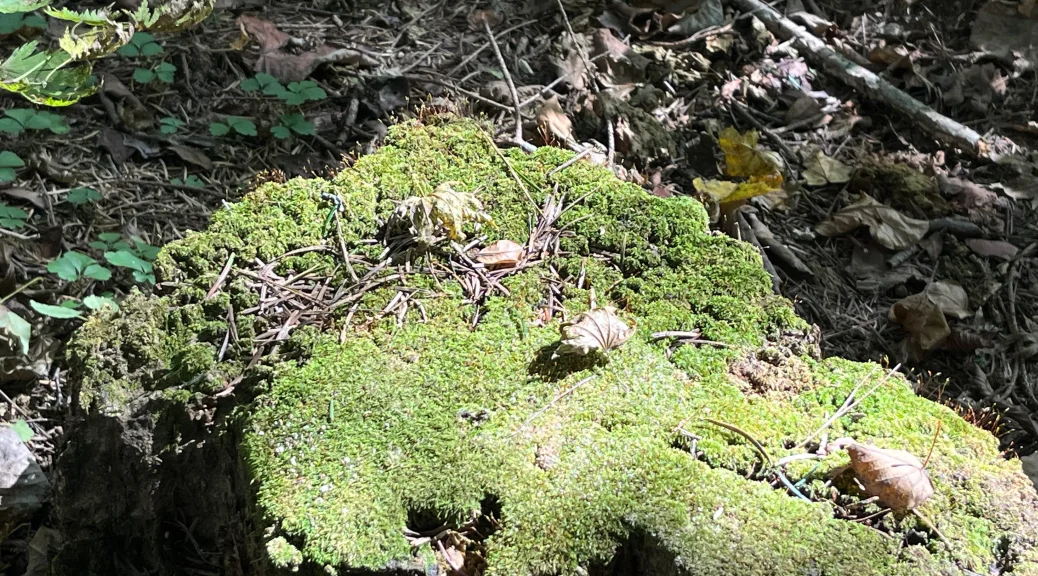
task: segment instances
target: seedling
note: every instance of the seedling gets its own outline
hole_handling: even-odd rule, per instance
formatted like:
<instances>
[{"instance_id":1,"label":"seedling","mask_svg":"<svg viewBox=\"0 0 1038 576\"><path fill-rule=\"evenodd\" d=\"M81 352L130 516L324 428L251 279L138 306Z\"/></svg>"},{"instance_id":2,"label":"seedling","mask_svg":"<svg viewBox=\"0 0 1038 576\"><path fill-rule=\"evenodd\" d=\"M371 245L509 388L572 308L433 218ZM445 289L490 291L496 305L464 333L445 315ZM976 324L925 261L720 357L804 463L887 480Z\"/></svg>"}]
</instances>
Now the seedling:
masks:
<instances>
[{"instance_id":1,"label":"seedling","mask_svg":"<svg viewBox=\"0 0 1038 576\"><path fill-rule=\"evenodd\" d=\"M93 248L101 251L116 250L132 250L131 245L122 239L122 234L110 232L108 233L102 233L98 235L98 241L91 241L88 245Z\"/></svg>"},{"instance_id":2,"label":"seedling","mask_svg":"<svg viewBox=\"0 0 1038 576\"><path fill-rule=\"evenodd\" d=\"M77 205L82 205L98 201L102 198L101 194L92 188L82 187L78 187L70 190L66 198L69 203Z\"/></svg>"},{"instance_id":3,"label":"seedling","mask_svg":"<svg viewBox=\"0 0 1038 576\"><path fill-rule=\"evenodd\" d=\"M67 134L70 130L63 116L52 112L23 108L5 109L4 118L0 118L0 132L17 135L29 130L48 130L55 134Z\"/></svg>"},{"instance_id":4,"label":"seedling","mask_svg":"<svg viewBox=\"0 0 1038 576\"><path fill-rule=\"evenodd\" d=\"M160 131L164 134L173 134L177 132L179 128L184 126L186 122L174 117L164 117L160 119Z\"/></svg>"},{"instance_id":5,"label":"seedling","mask_svg":"<svg viewBox=\"0 0 1038 576\"><path fill-rule=\"evenodd\" d=\"M10 151L0 151L0 183L5 183L13 181L16 176L16 169L24 167L25 163L18 155Z\"/></svg>"},{"instance_id":6,"label":"seedling","mask_svg":"<svg viewBox=\"0 0 1038 576\"><path fill-rule=\"evenodd\" d=\"M239 134L249 136L257 136L256 125L251 120L241 117L228 116L221 122L214 122L210 124L210 131L213 136L223 136L228 134L233 131Z\"/></svg>"},{"instance_id":7,"label":"seedling","mask_svg":"<svg viewBox=\"0 0 1038 576\"><path fill-rule=\"evenodd\" d=\"M205 184L197 175L188 175L185 179L177 178L170 179L170 183L179 186L186 186L194 188L204 188Z\"/></svg>"},{"instance_id":8,"label":"seedling","mask_svg":"<svg viewBox=\"0 0 1038 576\"><path fill-rule=\"evenodd\" d=\"M133 78L136 82L144 84L150 83L157 79L162 82L168 84L172 83L174 79L174 74L177 69L175 65L167 62L163 62L150 69L142 68L138 68L134 70Z\"/></svg>"},{"instance_id":9,"label":"seedling","mask_svg":"<svg viewBox=\"0 0 1038 576\"><path fill-rule=\"evenodd\" d=\"M119 48L118 53L123 56L130 57L148 57L162 54L164 51L163 47L156 42L153 35L145 32L137 32L131 39L129 43Z\"/></svg>"},{"instance_id":10,"label":"seedling","mask_svg":"<svg viewBox=\"0 0 1038 576\"><path fill-rule=\"evenodd\" d=\"M327 93L314 81L309 80L300 82L291 82L284 91L276 95L290 105L300 105L308 101L318 101L327 98Z\"/></svg>"},{"instance_id":11,"label":"seedling","mask_svg":"<svg viewBox=\"0 0 1038 576\"><path fill-rule=\"evenodd\" d=\"M118 267L128 268L132 271L135 281L140 282L155 283L155 278L152 264L128 250L117 250L119 251L107 252L104 255L105 259L111 264Z\"/></svg>"},{"instance_id":12,"label":"seedling","mask_svg":"<svg viewBox=\"0 0 1038 576\"><path fill-rule=\"evenodd\" d=\"M305 120L304 114L296 113L287 114L280 116L281 124L273 127L270 132L277 138L282 139L288 139L293 132L300 135L310 135L314 134L314 128L313 124Z\"/></svg>"},{"instance_id":13,"label":"seedling","mask_svg":"<svg viewBox=\"0 0 1038 576\"><path fill-rule=\"evenodd\" d=\"M11 229L18 229L25 226L28 215L25 211L19 208L7 205L7 204L0 202L0 227Z\"/></svg>"},{"instance_id":14,"label":"seedling","mask_svg":"<svg viewBox=\"0 0 1038 576\"><path fill-rule=\"evenodd\" d=\"M260 91L264 94L272 96L278 96L285 92L285 88L278 79L271 75L266 73L260 73L251 78L245 79L240 84L240 88L245 92L253 92Z\"/></svg>"},{"instance_id":15,"label":"seedling","mask_svg":"<svg viewBox=\"0 0 1038 576\"><path fill-rule=\"evenodd\" d=\"M63 280L72 282L84 277L106 282L112 275L111 271L98 263L95 259L87 255L71 250L48 264L47 270L57 275Z\"/></svg>"}]
</instances>

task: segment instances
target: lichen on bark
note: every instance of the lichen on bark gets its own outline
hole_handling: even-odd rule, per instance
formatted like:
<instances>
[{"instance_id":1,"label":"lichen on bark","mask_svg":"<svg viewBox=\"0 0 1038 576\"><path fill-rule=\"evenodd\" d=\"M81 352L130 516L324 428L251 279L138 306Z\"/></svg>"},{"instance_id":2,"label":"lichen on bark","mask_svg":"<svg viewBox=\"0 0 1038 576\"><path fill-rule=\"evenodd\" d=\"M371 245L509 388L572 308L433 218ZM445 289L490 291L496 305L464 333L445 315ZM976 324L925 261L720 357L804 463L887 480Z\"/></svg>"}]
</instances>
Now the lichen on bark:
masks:
<instances>
[{"instance_id":1,"label":"lichen on bark","mask_svg":"<svg viewBox=\"0 0 1038 576\"><path fill-rule=\"evenodd\" d=\"M1016 463L1002 459L991 434L972 427L947 408L915 396L905 381L892 378L859 406L855 415L836 422L831 433L924 455L941 421L929 470L937 494L922 508L952 544L951 549L909 517L886 527L889 533L835 517L827 474L846 462L839 456L787 468L809 503L756 478L760 456L744 437L707 423L705 417L732 424L757 439L774 458L784 456L840 406L856 384L880 381L885 372L876 366L811 356L810 329L776 296L752 247L708 231L705 210L691 198L659 199L585 162L554 171L572 155L555 149L496 151L478 122L433 116L394 127L385 146L329 179L264 184L238 204L214 217L211 228L165 248L156 267L166 293L129 299L120 312L90 319L71 347L80 410L89 415L125 413L144 394L162 393L162 409L195 414L204 397L237 381L234 400L217 407L212 426L200 427L139 408L134 417L172 422L151 454L208 434L232 439L231 468L242 477L234 491L252 520L239 534L250 542L246 562L272 574L288 569L430 574L446 557L432 542L407 538L440 523L474 528L447 545L468 552L469 567L490 574L566 574L626 566L629 574L926 574L980 571L1010 562L1016 573L1038 573L1038 499ZM472 302L457 279L431 277L422 270L449 267L450 249L401 252L384 272L368 264L382 252L380 228L400 201L446 183L477 196L495 223L482 231L484 245L503 238L524 244L549 195L567 207L557 221L558 251L500 281L504 288ZM235 269L258 261L285 273L323 275L331 286L353 286L353 275L400 273L412 304L401 315L382 315L400 291L398 283L380 283L289 340L275 355L252 362L252 346L273 328L257 309L260 299ZM636 333L624 346L603 355L556 358L560 321L586 310L592 303L613 305ZM655 332L696 330L702 340L724 344L671 346ZM329 193L342 199L341 236L329 222ZM563 308L545 323L542 315L549 288ZM229 261L232 268L218 294L208 296ZM237 337L225 344L232 310ZM341 247L359 257L345 267ZM158 517L173 510L165 503L152 507ZM235 512L224 504L221 514L229 524Z\"/></svg>"}]
</instances>

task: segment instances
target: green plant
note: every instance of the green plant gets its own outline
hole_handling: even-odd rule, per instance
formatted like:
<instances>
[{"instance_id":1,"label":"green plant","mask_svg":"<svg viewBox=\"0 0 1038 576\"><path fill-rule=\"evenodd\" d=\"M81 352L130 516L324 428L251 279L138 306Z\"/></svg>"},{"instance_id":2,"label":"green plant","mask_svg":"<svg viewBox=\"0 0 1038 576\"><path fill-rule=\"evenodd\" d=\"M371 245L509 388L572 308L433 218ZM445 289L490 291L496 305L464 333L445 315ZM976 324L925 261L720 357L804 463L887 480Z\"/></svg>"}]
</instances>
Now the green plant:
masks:
<instances>
[{"instance_id":1,"label":"green plant","mask_svg":"<svg viewBox=\"0 0 1038 576\"><path fill-rule=\"evenodd\" d=\"M155 277L153 271L153 267L151 263L129 250L119 250L117 251L105 252L104 257L111 264L118 267L128 268L132 271L135 281L140 282L155 283Z\"/></svg>"},{"instance_id":2,"label":"green plant","mask_svg":"<svg viewBox=\"0 0 1038 576\"><path fill-rule=\"evenodd\" d=\"M228 116L221 122L212 122L210 125L210 131L213 136L223 136L228 134L233 131L239 134L249 136L257 136L256 126L251 120L241 117Z\"/></svg>"},{"instance_id":3,"label":"green plant","mask_svg":"<svg viewBox=\"0 0 1038 576\"><path fill-rule=\"evenodd\" d=\"M12 13L0 13L0 35L7 35L16 33L28 28L45 29L47 26L46 20L35 14L20 12Z\"/></svg>"},{"instance_id":4,"label":"green plant","mask_svg":"<svg viewBox=\"0 0 1038 576\"><path fill-rule=\"evenodd\" d=\"M166 134L173 134L177 132L179 128L184 126L186 122L174 117L164 117L159 120L161 133Z\"/></svg>"},{"instance_id":5,"label":"green plant","mask_svg":"<svg viewBox=\"0 0 1038 576\"><path fill-rule=\"evenodd\" d=\"M67 201L72 204L79 205L85 204L97 201L102 198L101 194L92 188L84 187L78 187L70 190L66 198Z\"/></svg>"},{"instance_id":6,"label":"green plant","mask_svg":"<svg viewBox=\"0 0 1038 576\"><path fill-rule=\"evenodd\" d=\"M264 94L272 96L277 96L285 92L285 88L278 79L271 75L266 73L257 73L254 77L243 80L240 84L240 88L245 92L253 92L260 91Z\"/></svg>"},{"instance_id":7,"label":"green plant","mask_svg":"<svg viewBox=\"0 0 1038 576\"><path fill-rule=\"evenodd\" d=\"M9 298L14 295L12 294L0 300L0 330L17 339L19 343L23 356L28 354L31 335L31 325L20 316L2 304Z\"/></svg>"},{"instance_id":8,"label":"green plant","mask_svg":"<svg viewBox=\"0 0 1038 576\"><path fill-rule=\"evenodd\" d=\"M300 105L308 101L319 101L327 98L327 94L315 81L307 80L300 82L293 82L288 85L285 90L277 94L278 97L290 105Z\"/></svg>"},{"instance_id":9,"label":"green plant","mask_svg":"<svg viewBox=\"0 0 1038 576\"><path fill-rule=\"evenodd\" d=\"M83 298L82 302L89 310L97 310L104 306L111 306L113 309L118 310L119 306L115 300L109 296L100 296L90 295Z\"/></svg>"},{"instance_id":10,"label":"green plant","mask_svg":"<svg viewBox=\"0 0 1038 576\"><path fill-rule=\"evenodd\" d=\"M25 211L19 208L8 205L0 201L0 227L12 229L18 229L25 226L28 215Z\"/></svg>"},{"instance_id":11,"label":"green plant","mask_svg":"<svg viewBox=\"0 0 1038 576\"><path fill-rule=\"evenodd\" d=\"M299 113L283 114L280 119L281 123L271 129L271 133L277 138L282 139L286 139L290 137L293 132L300 135L310 135L314 134L314 128L313 124L305 120L304 114Z\"/></svg>"},{"instance_id":12,"label":"green plant","mask_svg":"<svg viewBox=\"0 0 1038 576\"><path fill-rule=\"evenodd\" d=\"M101 251L116 249L131 249L131 245L122 240L122 236L120 233L110 232L108 233L102 233L98 235L98 240L89 242L88 246Z\"/></svg>"},{"instance_id":13,"label":"green plant","mask_svg":"<svg viewBox=\"0 0 1038 576\"><path fill-rule=\"evenodd\" d=\"M173 32L198 24L212 12L213 2L183 2L165 3L153 10L145 0L134 10L114 10L110 8L78 12L67 8L54 8L49 5L52 0L0 0L0 14L24 13L43 8L48 16L67 23L64 34L58 41L58 49L41 48L39 42L31 41L15 49L0 65L0 88L20 94L32 102L53 106L67 106L97 91L97 82L92 73L92 61L112 53L126 45L134 45L125 53L139 55L155 52L154 41L144 36L135 41L129 33L149 30L160 32Z\"/></svg>"},{"instance_id":14,"label":"green plant","mask_svg":"<svg viewBox=\"0 0 1038 576\"><path fill-rule=\"evenodd\" d=\"M185 179L177 178L170 179L170 184L181 186L187 186L193 188L204 188L205 184L198 176L191 174L193 175L187 175Z\"/></svg>"},{"instance_id":15,"label":"green plant","mask_svg":"<svg viewBox=\"0 0 1038 576\"><path fill-rule=\"evenodd\" d=\"M168 84L172 83L174 79L174 75L177 69L175 65L167 62L162 62L150 69L144 68L135 68L133 75L134 81L144 84L150 83L157 79L162 82Z\"/></svg>"},{"instance_id":16,"label":"green plant","mask_svg":"<svg viewBox=\"0 0 1038 576\"><path fill-rule=\"evenodd\" d=\"M66 319L77 318L81 315L79 311L75 310L74 306L76 306L80 303L70 300L58 306L41 303L34 300L30 300L30 306L37 312L43 315L60 319Z\"/></svg>"},{"instance_id":17,"label":"green plant","mask_svg":"<svg viewBox=\"0 0 1038 576\"><path fill-rule=\"evenodd\" d=\"M69 251L48 264L47 270L57 275L63 280L71 282L86 277L101 281L108 281L112 275L110 270L102 266L92 257L75 251Z\"/></svg>"},{"instance_id":18,"label":"green plant","mask_svg":"<svg viewBox=\"0 0 1038 576\"><path fill-rule=\"evenodd\" d=\"M12 182L16 176L16 169L24 167L25 163L18 155L10 151L0 151L0 183Z\"/></svg>"},{"instance_id":19,"label":"green plant","mask_svg":"<svg viewBox=\"0 0 1038 576\"><path fill-rule=\"evenodd\" d=\"M27 130L48 130L55 134L67 134L70 130L63 116L49 111L41 111L25 108L5 109L4 117L0 119L0 131L14 135L18 135Z\"/></svg>"},{"instance_id":20,"label":"green plant","mask_svg":"<svg viewBox=\"0 0 1038 576\"><path fill-rule=\"evenodd\" d=\"M161 54L165 51L162 46L156 42L152 34L145 32L137 32L132 37L129 43L120 47L117 51L121 55L127 57L149 57Z\"/></svg>"}]
</instances>

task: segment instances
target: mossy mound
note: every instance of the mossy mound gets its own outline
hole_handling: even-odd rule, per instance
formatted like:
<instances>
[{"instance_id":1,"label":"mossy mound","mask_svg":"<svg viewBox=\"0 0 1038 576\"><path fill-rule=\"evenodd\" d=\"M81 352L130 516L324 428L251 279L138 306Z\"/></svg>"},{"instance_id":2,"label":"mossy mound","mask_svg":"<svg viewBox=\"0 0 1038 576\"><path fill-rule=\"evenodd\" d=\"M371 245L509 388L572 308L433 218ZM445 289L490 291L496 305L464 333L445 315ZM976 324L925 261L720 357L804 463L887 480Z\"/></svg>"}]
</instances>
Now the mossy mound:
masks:
<instances>
[{"instance_id":1,"label":"mossy mound","mask_svg":"<svg viewBox=\"0 0 1038 576\"><path fill-rule=\"evenodd\" d=\"M329 180L266 183L200 233L165 248L156 268L167 294L129 299L120 312L90 319L70 349L81 410L89 413L140 412L129 399L156 396L194 416L215 390L234 391L235 399L206 433L238 439L254 524L244 531L254 558L235 558L263 574L292 570L334 573L435 574L461 562L468 574L952 574L1012 568L1014 574L1038 574L1038 498L1017 462L1003 460L992 435L971 426L945 407L916 397L903 380L890 379L829 433L925 455L941 421L930 465L936 495L922 507L951 547L913 516L887 519L873 527L838 517L860 497L851 487L826 481L846 457L790 464L787 475L803 498L775 483L748 439L704 419L722 421L757 439L774 459L804 451L791 448L817 429L860 383L867 389L885 375L877 366L811 357L810 331L784 300L774 297L758 256L750 246L708 232L703 207L688 198L658 199L585 162L556 171L571 155L555 149L498 152L477 123L435 117L394 127L387 145ZM427 194L442 182L477 195L495 221L482 244L504 237L525 244L549 197L563 206L549 239L529 266L494 280L504 287L472 299L471 278L450 266L457 254L444 247L393 253L374 241L398 200ZM614 305L637 333L622 348L592 357L556 357L560 320L588 309L593 300ZM355 294L323 308L307 326L288 339L271 312L280 304L235 262L279 271L279 279L319 278L305 294L318 307L317 288ZM157 454L198 439L199 427L173 421L152 450ZM651 336L658 331L697 332L704 344L677 346ZM337 202L344 204L338 227L328 218ZM251 356L255 346L268 346L265 361Z\"/></svg>"}]
</instances>

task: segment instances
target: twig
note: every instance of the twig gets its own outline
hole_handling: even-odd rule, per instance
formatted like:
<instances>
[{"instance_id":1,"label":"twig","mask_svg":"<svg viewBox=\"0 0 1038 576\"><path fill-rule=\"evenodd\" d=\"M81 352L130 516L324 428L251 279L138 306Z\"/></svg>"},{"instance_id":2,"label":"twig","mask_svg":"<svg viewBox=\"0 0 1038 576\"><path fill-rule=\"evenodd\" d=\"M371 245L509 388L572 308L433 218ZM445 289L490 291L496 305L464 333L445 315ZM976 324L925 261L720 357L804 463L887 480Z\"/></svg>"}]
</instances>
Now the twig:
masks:
<instances>
[{"instance_id":1,"label":"twig","mask_svg":"<svg viewBox=\"0 0 1038 576\"><path fill-rule=\"evenodd\" d=\"M525 142L523 138L523 122L520 99L506 62L501 52L487 19L483 17L483 23L484 29L488 36L491 46L500 65L514 104L514 111L516 125L515 130L515 143L528 152L531 145Z\"/></svg>"},{"instance_id":2,"label":"twig","mask_svg":"<svg viewBox=\"0 0 1038 576\"><path fill-rule=\"evenodd\" d=\"M728 32L732 30L734 23L729 23L722 26L717 26L708 28L695 33L687 38L678 41L660 42L650 42L650 44L667 48L675 48L684 47L693 44L698 41Z\"/></svg>"},{"instance_id":3,"label":"twig","mask_svg":"<svg viewBox=\"0 0 1038 576\"><path fill-rule=\"evenodd\" d=\"M216 281L207 293L204 299L207 300L211 298L217 294L225 281L230 271L236 256L236 254L232 252L228 258Z\"/></svg>"},{"instance_id":4,"label":"twig","mask_svg":"<svg viewBox=\"0 0 1038 576\"><path fill-rule=\"evenodd\" d=\"M551 176L569 167L590 154L595 147L589 144L585 149L557 167L548 172L546 176Z\"/></svg>"},{"instance_id":5,"label":"twig","mask_svg":"<svg viewBox=\"0 0 1038 576\"><path fill-rule=\"evenodd\" d=\"M977 132L937 112L904 92L869 70L848 60L818 38L760 0L732 0L732 5L743 12L752 12L775 34L785 40L795 40L801 45L808 58L827 72L868 97L875 99L908 116L940 140L960 147L975 155L984 156L988 155L988 145Z\"/></svg>"},{"instance_id":6,"label":"twig","mask_svg":"<svg viewBox=\"0 0 1038 576\"><path fill-rule=\"evenodd\" d=\"M530 422L550 408L559 401L568 396L582 386L586 384L595 378L595 374L585 378L558 395L546 405L535 412L523 422L517 430L510 436L515 436L525 428Z\"/></svg>"},{"instance_id":7,"label":"twig","mask_svg":"<svg viewBox=\"0 0 1038 576\"><path fill-rule=\"evenodd\" d=\"M10 293L4 297L0 298L0 305L1 305L16 295L42 280L42 277L36 277L31 280L27 282Z\"/></svg>"},{"instance_id":8,"label":"twig","mask_svg":"<svg viewBox=\"0 0 1038 576\"><path fill-rule=\"evenodd\" d=\"M953 549L953 545L936 526L936 525L920 512L916 509L912 509L911 512L921 520L927 528L931 529L949 549Z\"/></svg>"},{"instance_id":9,"label":"twig","mask_svg":"<svg viewBox=\"0 0 1038 576\"><path fill-rule=\"evenodd\" d=\"M834 414L823 423L821 427L811 434L794 448L802 448L808 444L812 439L820 434L840 418L856 407L882 385L901 367L899 363L885 375L879 382L860 397L856 397L857 393L868 379L875 371L874 367L865 378L854 387L841 406Z\"/></svg>"}]
</instances>

